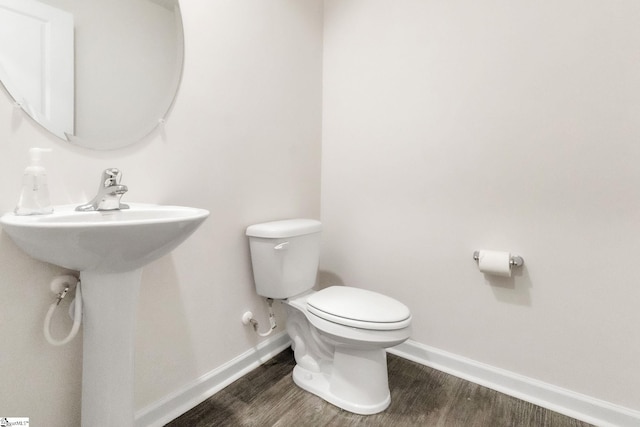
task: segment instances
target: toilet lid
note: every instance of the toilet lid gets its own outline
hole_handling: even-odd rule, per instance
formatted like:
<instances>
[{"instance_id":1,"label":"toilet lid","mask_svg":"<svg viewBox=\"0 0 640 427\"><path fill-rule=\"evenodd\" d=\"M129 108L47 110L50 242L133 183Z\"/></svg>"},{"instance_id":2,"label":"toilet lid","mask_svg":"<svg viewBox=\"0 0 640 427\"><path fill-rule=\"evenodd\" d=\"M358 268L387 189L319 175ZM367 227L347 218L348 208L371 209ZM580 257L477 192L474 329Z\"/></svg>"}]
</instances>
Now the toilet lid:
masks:
<instances>
[{"instance_id":1,"label":"toilet lid","mask_svg":"<svg viewBox=\"0 0 640 427\"><path fill-rule=\"evenodd\" d=\"M343 286L333 286L314 293L307 300L307 308L309 312L323 319L347 326L372 330L395 330L409 326L411 317L409 308L393 298L374 292L358 288Z\"/></svg>"}]
</instances>

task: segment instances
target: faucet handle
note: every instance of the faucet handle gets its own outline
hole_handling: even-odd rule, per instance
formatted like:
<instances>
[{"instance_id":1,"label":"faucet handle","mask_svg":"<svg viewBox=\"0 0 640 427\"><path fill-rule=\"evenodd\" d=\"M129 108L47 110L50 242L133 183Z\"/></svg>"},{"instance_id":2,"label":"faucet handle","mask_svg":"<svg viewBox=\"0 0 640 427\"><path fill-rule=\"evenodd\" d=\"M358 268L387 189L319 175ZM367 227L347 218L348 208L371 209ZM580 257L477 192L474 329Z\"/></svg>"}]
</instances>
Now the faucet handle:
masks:
<instances>
[{"instance_id":1,"label":"faucet handle","mask_svg":"<svg viewBox=\"0 0 640 427\"><path fill-rule=\"evenodd\" d=\"M117 168L108 168L103 171L102 178L102 186L105 188L119 184L122 176L122 172Z\"/></svg>"}]
</instances>

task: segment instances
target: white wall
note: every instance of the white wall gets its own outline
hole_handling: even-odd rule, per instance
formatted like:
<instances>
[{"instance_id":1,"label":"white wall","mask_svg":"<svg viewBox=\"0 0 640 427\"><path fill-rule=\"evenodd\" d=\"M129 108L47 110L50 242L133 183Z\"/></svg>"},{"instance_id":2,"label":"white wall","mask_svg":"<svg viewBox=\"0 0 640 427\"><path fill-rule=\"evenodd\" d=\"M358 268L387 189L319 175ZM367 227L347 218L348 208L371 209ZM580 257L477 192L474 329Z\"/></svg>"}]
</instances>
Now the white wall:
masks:
<instances>
[{"instance_id":1,"label":"white wall","mask_svg":"<svg viewBox=\"0 0 640 427\"><path fill-rule=\"evenodd\" d=\"M143 408L248 350L258 342L254 334L239 322L246 308L265 316L263 302L255 295L244 229L248 224L285 217L319 217L321 110L322 3L318 0L272 0L268 2L189 0L181 2L185 28L186 58L183 81L178 98L164 130L130 148L107 152L89 151L60 142L32 125L4 94L0 94L0 212L12 211L18 196L29 146L53 147L54 151L46 160L53 204L81 203L94 195L102 169L113 166L121 168L130 191L123 200L195 206L211 210L211 217L183 246L144 269L139 306L136 351L136 408ZM48 288L50 279L63 270L32 260L21 252L4 233L0 233L0 343L0 410L3 416L28 416L34 425L73 426L80 420L81 336L63 348L49 346L42 335L43 318L53 297Z\"/></svg>"},{"instance_id":2,"label":"white wall","mask_svg":"<svg viewBox=\"0 0 640 427\"><path fill-rule=\"evenodd\" d=\"M327 279L387 293L409 304L414 316L413 340L447 351L616 404L639 409L640 311L640 265L634 258L640 249L640 60L640 3L634 0L607 2L593 0L527 1L326 0L325 5L322 189L322 216L325 242L321 265ZM472 259L474 249L509 250L524 257L526 265L512 280L485 279Z\"/></svg>"}]
</instances>

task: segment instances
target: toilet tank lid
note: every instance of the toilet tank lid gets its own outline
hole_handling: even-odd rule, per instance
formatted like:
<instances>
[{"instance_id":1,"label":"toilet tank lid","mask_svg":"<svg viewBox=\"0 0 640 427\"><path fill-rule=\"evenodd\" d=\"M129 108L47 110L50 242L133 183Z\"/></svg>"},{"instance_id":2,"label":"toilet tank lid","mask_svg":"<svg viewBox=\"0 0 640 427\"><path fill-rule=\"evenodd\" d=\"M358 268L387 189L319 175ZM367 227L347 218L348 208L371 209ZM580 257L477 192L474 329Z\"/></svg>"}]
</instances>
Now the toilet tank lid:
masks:
<instances>
[{"instance_id":1,"label":"toilet tank lid","mask_svg":"<svg viewBox=\"0 0 640 427\"><path fill-rule=\"evenodd\" d=\"M246 235L251 237L272 238L284 238L310 234L320 232L322 227L320 221L309 219L289 219L285 220L273 221L249 226L246 230Z\"/></svg>"}]
</instances>

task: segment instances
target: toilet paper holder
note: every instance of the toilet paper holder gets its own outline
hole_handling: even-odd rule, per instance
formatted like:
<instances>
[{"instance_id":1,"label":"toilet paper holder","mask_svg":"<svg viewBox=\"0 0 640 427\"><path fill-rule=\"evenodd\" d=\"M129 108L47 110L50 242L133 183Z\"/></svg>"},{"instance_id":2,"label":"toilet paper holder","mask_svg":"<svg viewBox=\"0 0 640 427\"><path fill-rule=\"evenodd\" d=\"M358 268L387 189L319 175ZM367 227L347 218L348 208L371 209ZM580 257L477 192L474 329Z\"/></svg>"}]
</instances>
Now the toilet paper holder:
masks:
<instances>
[{"instance_id":1,"label":"toilet paper holder","mask_svg":"<svg viewBox=\"0 0 640 427\"><path fill-rule=\"evenodd\" d=\"M519 267L521 267L524 263L524 259L520 256L514 256L512 255L509 262L510 268ZM474 251L473 254L473 258L476 262L479 261L479 251Z\"/></svg>"}]
</instances>

